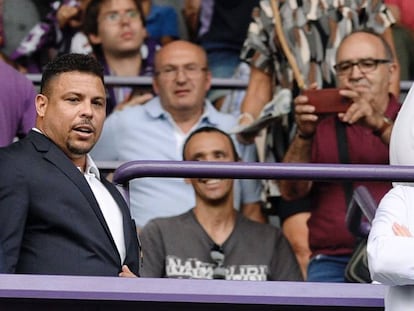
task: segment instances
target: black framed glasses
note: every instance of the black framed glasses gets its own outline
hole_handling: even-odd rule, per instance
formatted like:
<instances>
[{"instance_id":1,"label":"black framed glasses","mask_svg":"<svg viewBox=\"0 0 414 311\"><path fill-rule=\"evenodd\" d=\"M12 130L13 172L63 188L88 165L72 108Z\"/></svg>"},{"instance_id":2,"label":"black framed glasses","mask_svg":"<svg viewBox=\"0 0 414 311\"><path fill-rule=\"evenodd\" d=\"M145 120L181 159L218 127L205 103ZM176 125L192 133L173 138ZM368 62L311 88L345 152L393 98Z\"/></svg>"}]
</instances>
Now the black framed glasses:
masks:
<instances>
[{"instance_id":1,"label":"black framed glasses","mask_svg":"<svg viewBox=\"0 0 414 311\"><path fill-rule=\"evenodd\" d=\"M223 267L225 257L224 252L221 246L214 244L211 249L210 252L210 256L213 261L214 261L215 265L213 271L213 279L225 279L226 275L226 270L224 266Z\"/></svg>"},{"instance_id":2,"label":"black framed glasses","mask_svg":"<svg viewBox=\"0 0 414 311\"><path fill-rule=\"evenodd\" d=\"M358 66L359 70L364 74L366 74L375 70L376 70L379 64L391 63L392 61L388 59L380 59L366 58L362 58L364 59L360 59L353 61L345 61L337 63L334 67L338 75L349 75L351 72L354 66Z\"/></svg>"}]
</instances>

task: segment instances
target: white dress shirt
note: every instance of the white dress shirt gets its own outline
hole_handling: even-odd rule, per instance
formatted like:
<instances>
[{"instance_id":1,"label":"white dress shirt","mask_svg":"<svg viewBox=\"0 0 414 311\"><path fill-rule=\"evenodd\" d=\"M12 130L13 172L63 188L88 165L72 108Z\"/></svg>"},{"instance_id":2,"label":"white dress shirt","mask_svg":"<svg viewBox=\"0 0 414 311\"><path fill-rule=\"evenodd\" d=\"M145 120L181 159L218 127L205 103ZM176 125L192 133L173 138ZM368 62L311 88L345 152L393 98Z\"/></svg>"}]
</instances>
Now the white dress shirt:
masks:
<instances>
[{"instance_id":1,"label":"white dress shirt","mask_svg":"<svg viewBox=\"0 0 414 311\"><path fill-rule=\"evenodd\" d=\"M124 234L122 213L118 205L110 193L102 183L100 180L100 176L98 168L89 155L87 155L87 166L84 175L93 192L108 226L119 253L122 264L126 256L126 251Z\"/></svg>"}]
</instances>

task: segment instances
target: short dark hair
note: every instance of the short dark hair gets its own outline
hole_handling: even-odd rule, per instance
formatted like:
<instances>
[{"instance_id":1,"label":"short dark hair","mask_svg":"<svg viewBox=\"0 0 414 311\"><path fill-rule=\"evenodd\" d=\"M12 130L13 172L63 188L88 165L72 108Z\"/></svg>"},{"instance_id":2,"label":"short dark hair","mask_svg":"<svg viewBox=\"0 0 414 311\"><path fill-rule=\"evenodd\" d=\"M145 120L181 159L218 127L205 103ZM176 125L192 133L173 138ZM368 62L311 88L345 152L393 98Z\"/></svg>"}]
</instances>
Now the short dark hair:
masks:
<instances>
[{"instance_id":1,"label":"short dark hair","mask_svg":"<svg viewBox=\"0 0 414 311\"><path fill-rule=\"evenodd\" d=\"M89 55L81 54L70 53L68 54L64 54L55 58L47 64L43 71L40 87L40 93L44 94L45 90L47 90L50 80L62 73L69 72L77 71L87 73L89 73L98 77L104 82L104 71L103 67L93 56Z\"/></svg>"},{"instance_id":2,"label":"short dark hair","mask_svg":"<svg viewBox=\"0 0 414 311\"><path fill-rule=\"evenodd\" d=\"M83 31L87 36L91 34L96 35L98 34L98 17L100 13L101 9L103 3L109 0L91 0L86 7L83 22ZM144 14L140 0L132 0L135 4L141 19L143 26L145 26L145 18ZM93 45L92 43L92 47L95 53L101 53L100 45Z\"/></svg>"},{"instance_id":3,"label":"short dark hair","mask_svg":"<svg viewBox=\"0 0 414 311\"><path fill-rule=\"evenodd\" d=\"M231 138L229 134L217 128L209 126L206 126L199 128L190 134L186 139L183 146L182 151L182 157L184 161L188 161L185 157L185 151L187 147L188 144L192 138L194 136L200 133L219 133L226 137L227 137L228 141L230 142L234 158L234 161L238 161L240 158L232 138Z\"/></svg>"}]
</instances>

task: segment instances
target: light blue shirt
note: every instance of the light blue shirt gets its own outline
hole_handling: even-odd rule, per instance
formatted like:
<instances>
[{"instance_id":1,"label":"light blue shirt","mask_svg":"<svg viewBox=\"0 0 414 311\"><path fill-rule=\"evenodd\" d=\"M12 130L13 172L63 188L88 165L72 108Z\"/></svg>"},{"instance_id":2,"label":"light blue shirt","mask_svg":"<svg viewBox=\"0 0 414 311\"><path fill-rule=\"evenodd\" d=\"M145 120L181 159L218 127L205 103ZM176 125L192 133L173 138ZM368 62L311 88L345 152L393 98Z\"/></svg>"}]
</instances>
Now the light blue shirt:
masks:
<instances>
[{"instance_id":1,"label":"light blue shirt","mask_svg":"<svg viewBox=\"0 0 414 311\"><path fill-rule=\"evenodd\" d=\"M129 107L121 111L115 111L106 119L101 137L91 153L95 161L118 161L151 160L182 161L182 140L178 141L177 127L170 114L163 109L158 96L143 105ZM157 178L138 178L130 182L130 201L131 213L138 227L142 227L150 220L156 217L167 217L183 213L195 205L195 196L191 185L185 183L183 178ZM212 126L228 132L237 124L237 120L234 116L217 111L210 102L206 101L204 112L198 123L193 130L205 126ZM237 187L237 180L235 187L236 208L240 207L240 198L242 203L251 203L260 201L261 185L260 180L240 180L241 187ZM236 144L243 161L256 161L256 150L254 144L248 146Z\"/></svg>"}]
</instances>

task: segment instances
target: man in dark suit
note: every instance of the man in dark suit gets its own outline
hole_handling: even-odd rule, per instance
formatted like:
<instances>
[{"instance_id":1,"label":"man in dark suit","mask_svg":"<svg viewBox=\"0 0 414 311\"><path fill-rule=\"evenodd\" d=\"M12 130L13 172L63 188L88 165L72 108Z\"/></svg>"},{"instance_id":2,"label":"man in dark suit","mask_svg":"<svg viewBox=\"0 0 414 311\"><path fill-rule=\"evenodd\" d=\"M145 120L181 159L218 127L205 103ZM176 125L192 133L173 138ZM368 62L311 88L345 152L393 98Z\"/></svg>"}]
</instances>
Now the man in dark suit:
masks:
<instances>
[{"instance_id":1,"label":"man in dark suit","mask_svg":"<svg viewBox=\"0 0 414 311\"><path fill-rule=\"evenodd\" d=\"M135 228L125 201L115 187L100 176L99 171L88 153L99 138L105 118L106 99L102 67L90 56L75 54L67 54L52 61L43 72L40 91L36 98L37 119L35 128L23 139L5 148L0 149L0 222L0 244L4 248L6 273L12 273L117 276L126 266L137 274L139 267L139 247Z\"/></svg>"}]
</instances>

